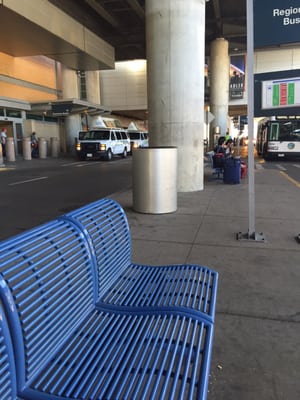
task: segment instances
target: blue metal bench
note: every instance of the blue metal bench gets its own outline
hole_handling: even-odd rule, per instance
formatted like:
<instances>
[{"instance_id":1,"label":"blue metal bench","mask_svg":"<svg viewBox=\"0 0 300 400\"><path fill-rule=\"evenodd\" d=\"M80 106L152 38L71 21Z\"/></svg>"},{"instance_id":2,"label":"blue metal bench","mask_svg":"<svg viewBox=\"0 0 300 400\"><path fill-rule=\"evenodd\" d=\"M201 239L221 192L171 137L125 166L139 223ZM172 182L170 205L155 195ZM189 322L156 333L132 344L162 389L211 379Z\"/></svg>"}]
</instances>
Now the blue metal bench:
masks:
<instances>
[{"instance_id":1,"label":"blue metal bench","mask_svg":"<svg viewBox=\"0 0 300 400\"><path fill-rule=\"evenodd\" d=\"M15 367L13 351L10 335L4 311L1 300L0 301L0 400L9 400L16 399L16 382Z\"/></svg>"},{"instance_id":2,"label":"blue metal bench","mask_svg":"<svg viewBox=\"0 0 300 400\"><path fill-rule=\"evenodd\" d=\"M9 371L7 382L12 391L11 399L15 398L13 389L16 385L18 398L34 400L82 399L86 400L119 399L206 399L213 334L213 314L211 306L202 305L199 312L189 312L191 308L171 303L151 302L143 308L143 301L136 296L135 306L119 305L114 302L98 302L101 292L101 281L95 263L101 251L108 268L117 269L117 260L123 273L126 269L126 264L122 264L122 257L115 252L113 236L111 232L111 243L100 249L94 249L89 234L69 217L63 217L0 243L0 298L8 325L1 323L0 343L4 343L4 355L1 361ZM102 291L107 297L109 284L117 288L113 283L113 274L104 269L102 277L108 286ZM107 218L102 230L109 230L108 225L117 227L118 223ZM11 365L13 348L15 366ZM8 339L7 330L11 334L11 345ZM128 238L124 238L123 243L127 245ZM121 214L120 224L125 223ZM116 257L109 261L113 253Z\"/></svg>"},{"instance_id":3,"label":"blue metal bench","mask_svg":"<svg viewBox=\"0 0 300 400\"><path fill-rule=\"evenodd\" d=\"M125 212L118 203L110 199L102 199L66 214L63 218L73 222L85 235L93 253L93 259L96 266L98 279L98 304L140 308L162 307L179 311L190 312L208 319L214 322L218 274L214 271L204 266L194 265L146 266L131 263L131 239L129 227Z\"/></svg>"}]
</instances>

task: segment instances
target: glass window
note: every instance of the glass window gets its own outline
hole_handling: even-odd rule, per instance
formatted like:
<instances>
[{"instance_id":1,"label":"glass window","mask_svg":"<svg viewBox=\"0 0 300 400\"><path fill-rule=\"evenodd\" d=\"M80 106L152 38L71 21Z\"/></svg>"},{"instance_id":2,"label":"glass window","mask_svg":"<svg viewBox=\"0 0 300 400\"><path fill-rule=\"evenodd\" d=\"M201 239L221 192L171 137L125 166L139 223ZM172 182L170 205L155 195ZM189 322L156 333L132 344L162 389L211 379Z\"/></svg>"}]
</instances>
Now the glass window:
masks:
<instances>
[{"instance_id":1,"label":"glass window","mask_svg":"<svg viewBox=\"0 0 300 400\"><path fill-rule=\"evenodd\" d=\"M115 133L118 140L121 140L122 139L121 134L121 132L120 131L116 131Z\"/></svg>"},{"instance_id":2,"label":"glass window","mask_svg":"<svg viewBox=\"0 0 300 400\"><path fill-rule=\"evenodd\" d=\"M21 111L17 110L10 109L6 109L6 115L7 117L16 118L21 118Z\"/></svg>"},{"instance_id":3,"label":"glass window","mask_svg":"<svg viewBox=\"0 0 300 400\"><path fill-rule=\"evenodd\" d=\"M127 140L128 139L127 135L125 131L123 131L121 132L122 138L123 140Z\"/></svg>"},{"instance_id":4,"label":"glass window","mask_svg":"<svg viewBox=\"0 0 300 400\"><path fill-rule=\"evenodd\" d=\"M270 135L270 139L268 140L273 141L279 140L278 139L278 132L279 124L277 123L273 123L272 125L271 123Z\"/></svg>"},{"instance_id":5,"label":"glass window","mask_svg":"<svg viewBox=\"0 0 300 400\"><path fill-rule=\"evenodd\" d=\"M78 74L79 86L79 96L81 100L87 100L87 96L86 79L86 75L85 71L78 71L77 74Z\"/></svg>"},{"instance_id":6,"label":"glass window","mask_svg":"<svg viewBox=\"0 0 300 400\"><path fill-rule=\"evenodd\" d=\"M96 131L91 130L86 133L82 140L108 140L109 138L109 131Z\"/></svg>"},{"instance_id":7,"label":"glass window","mask_svg":"<svg viewBox=\"0 0 300 400\"><path fill-rule=\"evenodd\" d=\"M134 140L138 140L140 136L140 133L138 132L131 132L129 133L130 139Z\"/></svg>"}]
</instances>

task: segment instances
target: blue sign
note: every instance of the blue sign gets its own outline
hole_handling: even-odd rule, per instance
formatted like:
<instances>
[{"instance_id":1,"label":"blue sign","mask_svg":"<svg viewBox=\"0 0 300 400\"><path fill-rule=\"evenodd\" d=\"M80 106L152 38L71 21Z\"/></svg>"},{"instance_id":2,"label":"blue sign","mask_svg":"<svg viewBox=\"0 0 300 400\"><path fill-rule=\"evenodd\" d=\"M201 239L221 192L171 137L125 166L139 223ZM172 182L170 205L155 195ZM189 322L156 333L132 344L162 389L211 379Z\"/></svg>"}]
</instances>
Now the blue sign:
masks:
<instances>
[{"instance_id":1,"label":"blue sign","mask_svg":"<svg viewBox=\"0 0 300 400\"><path fill-rule=\"evenodd\" d=\"M254 30L254 48L300 42L300 0L253 0Z\"/></svg>"}]
</instances>

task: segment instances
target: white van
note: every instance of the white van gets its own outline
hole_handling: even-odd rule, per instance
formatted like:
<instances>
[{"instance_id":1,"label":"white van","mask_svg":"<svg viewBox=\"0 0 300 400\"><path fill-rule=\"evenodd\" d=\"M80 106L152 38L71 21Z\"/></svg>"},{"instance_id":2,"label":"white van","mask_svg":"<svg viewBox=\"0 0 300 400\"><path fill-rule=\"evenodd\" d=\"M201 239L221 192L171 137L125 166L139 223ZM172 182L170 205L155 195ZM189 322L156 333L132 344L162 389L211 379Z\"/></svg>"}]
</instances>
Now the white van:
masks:
<instances>
[{"instance_id":1,"label":"white van","mask_svg":"<svg viewBox=\"0 0 300 400\"><path fill-rule=\"evenodd\" d=\"M147 147L149 146L148 133L148 132L133 130L132 131L128 130L127 132L130 139L131 147L131 151L136 148L140 148Z\"/></svg>"},{"instance_id":2,"label":"white van","mask_svg":"<svg viewBox=\"0 0 300 400\"><path fill-rule=\"evenodd\" d=\"M131 150L130 140L125 130L117 128L100 128L93 128L86 132L86 134L77 142L76 147L77 154L79 158L83 160L90 159L101 158L105 158L110 161L114 155L120 155L125 158Z\"/></svg>"}]
</instances>

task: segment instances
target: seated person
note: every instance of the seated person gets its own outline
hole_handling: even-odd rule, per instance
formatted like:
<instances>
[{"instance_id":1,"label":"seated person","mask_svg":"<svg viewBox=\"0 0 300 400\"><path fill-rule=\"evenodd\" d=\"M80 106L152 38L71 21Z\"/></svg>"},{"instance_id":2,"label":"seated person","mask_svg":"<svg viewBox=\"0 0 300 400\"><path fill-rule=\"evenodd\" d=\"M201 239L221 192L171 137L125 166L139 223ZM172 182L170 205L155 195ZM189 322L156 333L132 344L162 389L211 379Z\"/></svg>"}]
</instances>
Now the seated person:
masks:
<instances>
[{"instance_id":1,"label":"seated person","mask_svg":"<svg viewBox=\"0 0 300 400\"><path fill-rule=\"evenodd\" d=\"M220 136L218 140L218 142L214 149L215 154L220 153L226 154L225 153L226 149L225 138L224 136Z\"/></svg>"},{"instance_id":2,"label":"seated person","mask_svg":"<svg viewBox=\"0 0 300 400\"><path fill-rule=\"evenodd\" d=\"M213 168L219 168L223 169L224 167L224 160L226 156L226 149L225 138L224 136L220 136L218 140L218 144L216 145L214 149L213 164Z\"/></svg>"},{"instance_id":3,"label":"seated person","mask_svg":"<svg viewBox=\"0 0 300 400\"><path fill-rule=\"evenodd\" d=\"M231 138L229 139L225 142L225 156L226 158L231 157L232 157L233 151L233 141Z\"/></svg>"}]
</instances>

